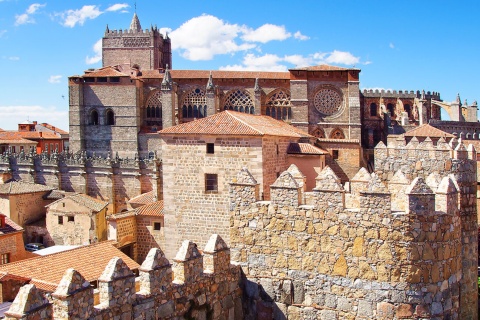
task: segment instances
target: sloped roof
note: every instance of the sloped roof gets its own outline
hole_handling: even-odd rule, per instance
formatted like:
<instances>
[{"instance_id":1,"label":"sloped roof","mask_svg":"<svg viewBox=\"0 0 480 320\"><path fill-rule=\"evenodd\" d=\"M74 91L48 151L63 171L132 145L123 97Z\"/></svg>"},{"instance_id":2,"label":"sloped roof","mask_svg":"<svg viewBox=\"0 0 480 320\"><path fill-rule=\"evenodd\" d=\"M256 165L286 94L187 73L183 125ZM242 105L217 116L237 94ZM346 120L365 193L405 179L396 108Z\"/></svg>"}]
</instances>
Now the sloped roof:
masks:
<instances>
[{"instance_id":1,"label":"sloped roof","mask_svg":"<svg viewBox=\"0 0 480 320\"><path fill-rule=\"evenodd\" d=\"M328 154L328 152L322 149L307 143L290 143L288 147L287 152L289 154L302 154L319 155Z\"/></svg>"},{"instance_id":2,"label":"sloped roof","mask_svg":"<svg viewBox=\"0 0 480 320\"><path fill-rule=\"evenodd\" d=\"M15 131L0 131L0 143L19 144L19 143L26 144L36 144L39 142L29 140L24 138L19 132Z\"/></svg>"},{"instance_id":3,"label":"sloped roof","mask_svg":"<svg viewBox=\"0 0 480 320\"><path fill-rule=\"evenodd\" d=\"M159 131L160 134L171 135L195 134L218 135L232 135L255 136L263 136L267 135L272 136L305 137L313 137L306 133L282 121L276 120L268 116L259 115L255 115L232 111L224 111L208 117L167 128Z\"/></svg>"},{"instance_id":4,"label":"sloped roof","mask_svg":"<svg viewBox=\"0 0 480 320\"><path fill-rule=\"evenodd\" d=\"M62 190L53 189L55 190L52 190L43 196L43 199L48 200L56 200L65 198L66 192Z\"/></svg>"},{"instance_id":5,"label":"sloped roof","mask_svg":"<svg viewBox=\"0 0 480 320\"><path fill-rule=\"evenodd\" d=\"M163 211L164 207L164 203L163 200L161 200L156 202L142 206L136 209L136 214L140 216L149 216L162 217L164 216Z\"/></svg>"},{"instance_id":6,"label":"sloped roof","mask_svg":"<svg viewBox=\"0 0 480 320\"><path fill-rule=\"evenodd\" d=\"M0 194L23 194L37 192L45 192L53 190L54 188L39 184L26 182L22 181L10 181L0 185Z\"/></svg>"},{"instance_id":7,"label":"sloped roof","mask_svg":"<svg viewBox=\"0 0 480 320\"><path fill-rule=\"evenodd\" d=\"M61 137L56 134L51 132L41 131L19 131L18 134L19 135L24 138L31 139L54 139L61 140Z\"/></svg>"},{"instance_id":8,"label":"sloped roof","mask_svg":"<svg viewBox=\"0 0 480 320\"><path fill-rule=\"evenodd\" d=\"M67 199L69 199L80 205L84 206L93 211L98 212L100 211L108 205L108 202L97 199L82 193L76 193L65 196L65 197L50 204L45 207L49 207L59 202L64 201Z\"/></svg>"},{"instance_id":9,"label":"sloped roof","mask_svg":"<svg viewBox=\"0 0 480 320\"><path fill-rule=\"evenodd\" d=\"M120 257L131 270L138 269L140 265L130 258L114 246L114 241L105 241L99 243L81 247L74 249L53 254L24 260L0 266L0 272L6 272L20 277L31 278L33 283L40 289L48 291L54 291L68 268L72 268L79 272L86 280L90 282L98 279L111 259L115 257Z\"/></svg>"},{"instance_id":10,"label":"sloped roof","mask_svg":"<svg viewBox=\"0 0 480 320\"><path fill-rule=\"evenodd\" d=\"M155 194L153 190L148 192L147 192L133 198L128 201L131 204L149 204L154 202Z\"/></svg>"},{"instance_id":11,"label":"sloped roof","mask_svg":"<svg viewBox=\"0 0 480 320\"><path fill-rule=\"evenodd\" d=\"M46 128L50 130L55 131L58 133L62 134L66 134L70 133L57 127L47 123L40 123L42 124L38 124L38 125Z\"/></svg>"},{"instance_id":12,"label":"sloped roof","mask_svg":"<svg viewBox=\"0 0 480 320\"><path fill-rule=\"evenodd\" d=\"M109 66L91 71L86 72L83 76L84 77L117 77L128 76L130 75L121 72L116 69L116 68L112 66Z\"/></svg>"},{"instance_id":13,"label":"sloped roof","mask_svg":"<svg viewBox=\"0 0 480 320\"><path fill-rule=\"evenodd\" d=\"M9 218L5 216L5 225L1 227L0 228L0 235L14 233L19 231L23 231L23 228L17 224Z\"/></svg>"},{"instance_id":14,"label":"sloped roof","mask_svg":"<svg viewBox=\"0 0 480 320\"><path fill-rule=\"evenodd\" d=\"M424 124L422 125L417 127L404 133L404 136L409 137L430 137L437 138L444 137L451 138L455 137L454 135L441 130L434 127L429 124Z\"/></svg>"}]
</instances>

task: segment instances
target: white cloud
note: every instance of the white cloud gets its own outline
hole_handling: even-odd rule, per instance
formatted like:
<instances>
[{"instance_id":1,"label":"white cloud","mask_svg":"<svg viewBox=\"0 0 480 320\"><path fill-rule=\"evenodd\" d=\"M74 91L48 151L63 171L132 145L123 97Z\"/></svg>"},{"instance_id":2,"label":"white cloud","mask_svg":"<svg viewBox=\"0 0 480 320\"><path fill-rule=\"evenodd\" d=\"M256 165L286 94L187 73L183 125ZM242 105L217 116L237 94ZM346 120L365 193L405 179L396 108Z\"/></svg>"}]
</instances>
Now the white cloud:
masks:
<instances>
[{"instance_id":1,"label":"white cloud","mask_svg":"<svg viewBox=\"0 0 480 320\"><path fill-rule=\"evenodd\" d=\"M169 35L172 39L172 49L180 51L181 56L189 60L209 60L218 54L224 54L233 53L250 49L256 46L252 44L237 44L235 40L245 27L234 24L229 24L218 18L210 15L203 15L201 16L192 18L183 24Z\"/></svg>"},{"instance_id":2,"label":"white cloud","mask_svg":"<svg viewBox=\"0 0 480 320\"><path fill-rule=\"evenodd\" d=\"M294 38L300 40L304 41L310 39L310 37L302 34L300 31L298 31L294 33Z\"/></svg>"},{"instance_id":3,"label":"white cloud","mask_svg":"<svg viewBox=\"0 0 480 320\"><path fill-rule=\"evenodd\" d=\"M76 24L83 25L87 19L95 19L103 13L99 9L99 7L95 5L84 5L81 9L73 10L68 10L60 15L64 21L62 23L64 26L73 28Z\"/></svg>"},{"instance_id":4,"label":"white cloud","mask_svg":"<svg viewBox=\"0 0 480 320\"><path fill-rule=\"evenodd\" d=\"M359 62L361 60L348 52L344 52L335 50L335 51L328 53L322 53L320 52L305 56L297 54L298 55L289 55L282 57L271 54L266 54L259 56L249 53L245 55L242 64L229 65L220 67L220 70L231 70L270 71L285 71L292 67L304 67L325 64L331 64L352 65Z\"/></svg>"},{"instance_id":5,"label":"white cloud","mask_svg":"<svg viewBox=\"0 0 480 320\"><path fill-rule=\"evenodd\" d=\"M393 43L389 43L389 48L394 49L395 47Z\"/></svg>"},{"instance_id":6,"label":"white cloud","mask_svg":"<svg viewBox=\"0 0 480 320\"><path fill-rule=\"evenodd\" d=\"M335 50L327 56L325 60L326 63L341 64L348 65L352 65L357 64L360 60L359 58L352 55L351 53L347 52L339 51Z\"/></svg>"},{"instance_id":7,"label":"white cloud","mask_svg":"<svg viewBox=\"0 0 480 320\"><path fill-rule=\"evenodd\" d=\"M93 46L93 51L95 54L93 57L87 56L85 60L86 64L94 64L99 62L102 58L102 39L99 39Z\"/></svg>"},{"instance_id":8,"label":"white cloud","mask_svg":"<svg viewBox=\"0 0 480 320\"><path fill-rule=\"evenodd\" d=\"M60 81L62 77L62 75L51 75L48 80L48 82L53 84L60 83Z\"/></svg>"},{"instance_id":9,"label":"white cloud","mask_svg":"<svg viewBox=\"0 0 480 320\"><path fill-rule=\"evenodd\" d=\"M0 106L0 114L3 114L0 118L0 128L5 129L15 129L18 123L28 118L37 120L40 122L46 121L68 131L68 111L60 110L54 106L45 107L36 105L34 106Z\"/></svg>"},{"instance_id":10,"label":"white cloud","mask_svg":"<svg viewBox=\"0 0 480 320\"><path fill-rule=\"evenodd\" d=\"M106 11L108 11L112 12L121 10L121 12L125 12L126 11L121 9L125 9L131 6L127 5L129 4L123 3L121 4L115 4L107 8Z\"/></svg>"},{"instance_id":11,"label":"white cloud","mask_svg":"<svg viewBox=\"0 0 480 320\"><path fill-rule=\"evenodd\" d=\"M19 15L15 15L15 24L16 26L25 24L30 23L35 23L35 21L33 17L30 16L34 14L41 8L46 6L46 4L43 4L35 3L33 4L32 4L27 8L25 13Z\"/></svg>"},{"instance_id":12,"label":"white cloud","mask_svg":"<svg viewBox=\"0 0 480 320\"><path fill-rule=\"evenodd\" d=\"M5 60L16 61L20 60L20 57L16 56L2 56L1 58Z\"/></svg>"},{"instance_id":13,"label":"white cloud","mask_svg":"<svg viewBox=\"0 0 480 320\"><path fill-rule=\"evenodd\" d=\"M291 37L291 33L287 32L284 26L279 26L271 24L265 24L255 30L249 29L246 30L241 38L248 42L257 42L266 43L270 41L276 40L281 41Z\"/></svg>"},{"instance_id":14,"label":"white cloud","mask_svg":"<svg viewBox=\"0 0 480 320\"><path fill-rule=\"evenodd\" d=\"M2 36L5 35L7 32L7 30L0 30L0 38L4 37Z\"/></svg>"}]
</instances>

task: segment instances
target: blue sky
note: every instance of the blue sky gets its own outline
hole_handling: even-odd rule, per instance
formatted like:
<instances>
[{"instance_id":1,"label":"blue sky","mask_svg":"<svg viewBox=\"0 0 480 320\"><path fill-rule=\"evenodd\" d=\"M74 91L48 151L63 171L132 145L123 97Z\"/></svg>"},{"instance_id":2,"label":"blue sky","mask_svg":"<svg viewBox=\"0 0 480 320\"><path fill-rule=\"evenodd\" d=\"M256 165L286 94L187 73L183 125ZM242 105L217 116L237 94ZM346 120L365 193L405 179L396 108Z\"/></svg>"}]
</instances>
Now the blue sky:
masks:
<instances>
[{"instance_id":1,"label":"blue sky","mask_svg":"<svg viewBox=\"0 0 480 320\"><path fill-rule=\"evenodd\" d=\"M231 70L286 70L291 67L326 63L345 67L354 66L361 69L360 80L361 88L379 88L401 90L423 90L440 92L443 101L453 101L459 92L463 103L466 98L469 104L480 98L480 85L477 79L480 69L478 58L480 46L479 23L480 5L479 1L274 1L201 1L161 2L137 0L137 13L144 29L154 24L163 31L168 31L172 40L174 69ZM16 129L18 123L28 119L47 122L68 130L68 77L80 73L89 68L100 67L100 40L108 23L110 29L128 29L134 10L134 2L86 1L44 1L0 0L0 128Z\"/></svg>"}]
</instances>

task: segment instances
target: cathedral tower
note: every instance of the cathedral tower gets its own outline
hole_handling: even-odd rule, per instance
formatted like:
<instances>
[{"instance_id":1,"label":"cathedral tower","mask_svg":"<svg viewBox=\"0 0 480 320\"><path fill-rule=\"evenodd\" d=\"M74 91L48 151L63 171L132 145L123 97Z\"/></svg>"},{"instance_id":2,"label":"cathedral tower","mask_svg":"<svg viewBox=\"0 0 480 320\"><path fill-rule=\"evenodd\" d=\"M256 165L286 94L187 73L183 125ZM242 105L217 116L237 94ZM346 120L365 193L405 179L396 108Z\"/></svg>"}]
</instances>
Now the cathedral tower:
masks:
<instances>
[{"instance_id":1,"label":"cathedral tower","mask_svg":"<svg viewBox=\"0 0 480 320\"><path fill-rule=\"evenodd\" d=\"M123 30L111 30L107 27L102 42L103 51L102 52L102 62L103 66L124 65L128 67L138 65L142 70L162 69L166 69L167 65L171 68L172 64L171 57L171 42L167 35L164 37L157 28L152 26L148 29L143 30L139 19L136 13L134 13L129 29Z\"/></svg>"}]
</instances>

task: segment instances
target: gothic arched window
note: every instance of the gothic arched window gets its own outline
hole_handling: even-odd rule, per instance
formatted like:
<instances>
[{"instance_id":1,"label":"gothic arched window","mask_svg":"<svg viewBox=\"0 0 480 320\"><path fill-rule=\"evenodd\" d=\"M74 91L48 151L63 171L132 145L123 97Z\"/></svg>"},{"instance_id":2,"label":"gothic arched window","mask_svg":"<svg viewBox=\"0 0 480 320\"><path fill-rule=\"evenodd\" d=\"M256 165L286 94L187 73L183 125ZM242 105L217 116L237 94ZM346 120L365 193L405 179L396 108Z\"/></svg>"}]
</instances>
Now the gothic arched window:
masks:
<instances>
[{"instance_id":1,"label":"gothic arched window","mask_svg":"<svg viewBox=\"0 0 480 320\"><path fill-rule=\"evenodd\" d=\"M252 100L247 92L243 90L234 90L229 93L225 99L224 110L233 110L235 111L244 110L240 112L254 114L254 106Z\"/></svg>"},{"instance_id":2,"label":"gothic arched window","mask_svg":"<svg viewBox=\"0 0 480 320\"><path fill-rule=\"evenodd\" d=\"M99 116L97 110L96 111L95 109L91 111L90 116L90 124L93 125L98 125L99 123Z\"/></svg>"},{"instance_id":3,"label":"gothic arched window","mask_svg":"<svg viewBox=\"0 0 480 320\"><path fill-rule=\"evenodd\" d=\"M405 104L404 107L405 112L407 112L409 119L411 116L411 106L409 104Z\"/></svg>"},{"instance_id":4,"label":"gothic arched window","mask_svg":"<svg viewBox=\"0 0 480 320\"><path fill-rule=\"evenodd\" d=\"M162 127L162 109L161 96L161 92L157 90L152 94L150 96L147 101L145 111L145 125L150 126L157 126Z\"/></svg>"},{"instance_id":5,"label":"gothic arched window","mask_svg":"<svg viewBox=\"0 0 480 320\"><path fill-rule=\"evenodd\" d=\"M113 110L109 109L106 112L105 119L106 117L106 125L114 125L115 123L115 119Z\"/></svg>"},{"instance_id":6,"label":"gothic arched window","mask_svg":"<svg viewBox=\"0 0 480 320\"><path fill-rule=\"evenodd\" d=\"M375 103L371 103L370 106L370 116L377 116L377 104Z\"/></svg>"},{"instance_id":7,"label":"gothic arched window","mask_svg":"<svg viewBox=\"0 0 480 320\"><path fill-rule=\"evenodd\" d=\"M336 129L335 129L331 132L330 137L332 139L345 139L345 136L342 130L338 128Z\"/></svg>"},{"instance_id":8,"label":"gothic arched window","mask_svg":"<svg viewBox=\"0 0 480 320\"><path fill-rule=\"evenodd\" d=\"M205 93L201 88L196 88L185 95L182 105L182 115L184 119L203 118L207 116L207 112L206 97Z\"/></svg>"},{"instance_id":9,"label":"gothic arched window","mask_svg":"<svg viewBox=\"0 0 480 320\"><path fill-rule=\"evenodd\" d=\"M267 105L266 111L266 115L268 115L276 119L281 120L287 120L291 119L292 114L291 107L290 95L288 91L283 91L285 90L281 89L273 92L267 99L266 105Z\"/></svg>"},{"instance_id":10,"label":"gothic arched window","mask_svg":"<svg viewBox=\"0 0 480 320\"><path fill-rule=\"evenodd\" d=\"M393 104L389 103L387 105L387 109L391 117L394 117L395 113L395 109Z\"/></svg>"}]
</instances>

